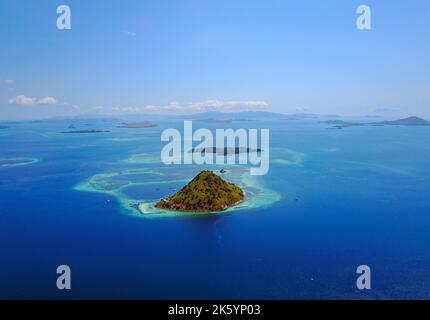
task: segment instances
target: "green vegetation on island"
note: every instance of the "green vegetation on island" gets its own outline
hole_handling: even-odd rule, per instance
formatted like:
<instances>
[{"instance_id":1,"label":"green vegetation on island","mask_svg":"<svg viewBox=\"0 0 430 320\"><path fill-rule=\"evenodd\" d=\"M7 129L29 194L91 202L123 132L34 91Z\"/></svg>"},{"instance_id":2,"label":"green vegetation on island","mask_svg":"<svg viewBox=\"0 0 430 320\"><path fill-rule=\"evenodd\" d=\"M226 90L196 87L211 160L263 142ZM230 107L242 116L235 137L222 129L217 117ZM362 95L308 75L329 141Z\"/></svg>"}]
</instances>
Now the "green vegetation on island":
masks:
<instances>
[{"instance_id":1,"label":"green vegetation on island","mask_svg":"<svg viewBox=\"0 0 430 320\"><path fill-rule=\"evenodd\" d=\"M225 181L220 177L211 171L201 171L198 175L179 191L171 196L156 203L154 207L175 211L182 211L187 212L191 211L196 212L200 212L223 211L241 202L244 198L244 194L243 190L234 184Z\"/></svg>"}]
</instances>

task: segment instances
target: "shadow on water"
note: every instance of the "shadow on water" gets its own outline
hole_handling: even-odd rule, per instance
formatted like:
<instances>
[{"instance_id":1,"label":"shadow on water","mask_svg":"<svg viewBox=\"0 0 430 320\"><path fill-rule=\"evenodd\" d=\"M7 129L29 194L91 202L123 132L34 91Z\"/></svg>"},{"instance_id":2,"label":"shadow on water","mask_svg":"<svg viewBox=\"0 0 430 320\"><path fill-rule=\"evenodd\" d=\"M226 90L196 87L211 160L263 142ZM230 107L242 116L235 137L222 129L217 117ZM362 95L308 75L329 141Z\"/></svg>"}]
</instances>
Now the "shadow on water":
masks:
<instances>
[{"instance_id":1,"label":"shadow on water","mask_svg":"<svg viewBox=\"0 0 430 320\"><path fill-rule=\"evenodd\" d=\"M226 218L225 216L221 216L217 214L210 214L208 215L197 216L192 218L183 219L181 223L189 234L196 238L199 243L199 245L207 249L209 248L214 249L222 245L222 235L220 231L219 224L222 220Z\"/></svg>"}]
</instances>

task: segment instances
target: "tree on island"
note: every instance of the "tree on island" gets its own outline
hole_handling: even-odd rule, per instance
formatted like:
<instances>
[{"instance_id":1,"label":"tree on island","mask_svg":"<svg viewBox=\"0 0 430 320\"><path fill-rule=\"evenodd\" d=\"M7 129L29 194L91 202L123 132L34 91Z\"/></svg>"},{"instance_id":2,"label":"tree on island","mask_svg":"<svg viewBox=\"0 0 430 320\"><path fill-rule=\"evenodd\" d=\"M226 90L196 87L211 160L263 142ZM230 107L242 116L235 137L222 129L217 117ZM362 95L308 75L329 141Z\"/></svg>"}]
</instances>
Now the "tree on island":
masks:
<instances>
[{"instance_id":1,"label":"tree on island","mask_svg":"<svg viewBox=\"0 0 430 320\"><path fill-rule=\"evenodd\" d=\"M168 210L190 212L188 211L200 212L223 211L241 202L244 198L244 193L242 189L232 183L227 182L211 171L202 171L185 186L181 190L165 199L161 200L155 204L155 207Z\"/></svg>"}]
</instances>

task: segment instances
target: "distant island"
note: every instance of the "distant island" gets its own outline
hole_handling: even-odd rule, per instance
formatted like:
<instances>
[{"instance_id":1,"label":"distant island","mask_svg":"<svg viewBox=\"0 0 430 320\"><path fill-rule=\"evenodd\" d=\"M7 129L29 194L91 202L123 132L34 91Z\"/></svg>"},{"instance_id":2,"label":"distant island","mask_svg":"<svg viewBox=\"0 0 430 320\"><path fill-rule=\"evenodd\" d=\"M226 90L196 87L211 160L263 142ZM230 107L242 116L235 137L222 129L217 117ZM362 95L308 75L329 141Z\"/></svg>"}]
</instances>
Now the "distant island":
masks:
<instances>
[{"instance_id":1,"label":"distant island","mask_svg":"<svg viewBox=\"0 0 430 320\"><path fill-rule=\"evenodd\" d=\"M215 153L221 155L239 154L242 153L259 152L263 151L260 148L256 149L245 147L226 147L222 148L210 147L208 148L194 148L188 151L190 153Z\"/></svg>"},{"instance_id":2,"label":"distant island","mask_svg":"<svg viewBox=\"0 0 430 320\"><path fill-rule=\"evenodd\" d=\"M428 126L430 125L430 121L414 116L412 117L410 117L398 120L392 121L386 121L377 123L373 123L373 124L390 125L395 125L414 126Z\"/></svg>"},{"instance_id":3,"label":"distant island","mask_svg":"<svg viewBox=\"0 0 430 320\"><path fill-rule=\"evenodd\" d=\"M257 121L253 119L249 119L231 118L210 118L200 119L198 118L192 121L201 122L206 122L223 123L242 122L248 122Z\"/></svg>"},{"instance_id":4,"label":"distant island","mask_svg":"<svg viewBox=\"0 0 430 320\"><path fill-rule=\"evenodd\" d=\"M229 112L207 111L208 112L203 112L185 115L173 116L177 119L180 119L198 121L225 122L242 121L262 121L305 120L309 120L323 118L339 118L339 115L319 114L297 113L287 114L264 111L251 111Z\"/></svg>"},{"instance_id":5,"label":"distant island","mask_svg":"<svg viewBox=\"0 0 430 320\"><path fill-rule=\"evenodd\" d=\"M74 133L80 134L85 133L98 133L109 132L108 130L100 129L90 129L86 130L80 130L68 131L64 131L60 133L67 133L65 134Z\"/></svg>"},{"instance_id":6,"label":"distant island","mask_svg":"<svg viewBox=\"0 0 430 320\"><path fill-rule=\"evenodd\" d=\"M333 126L341 126L345 127L354 126L362 126L366 124L361 123L349 122L341 120L327 120L320 123L335 125Z\"/></svg>"},{"instance_id":7,"label":"distant island","mask_svg":"<svg viewBox=\"0 0 430 320\"><path fill-rule=\"evenodd\" d=\"M320 123L333 125L332 129L341 129L346 127L359 126L367 126L365 125L378 126L394 125L405 126L430 126L430 121L414 116L406 118L392 121L373 122L367 123L349 122L341 120L331 120L320 122Z\"/></svg>"},{"instance_id":8,"label":"distant island","mask_svg":"<svg viewBox=\"0 0 430 320\"><path fill-rule=\"evenodd\" d=\"M126 123L122 123L122 124L116 127L120 128L141 128L156 127L157 125L158 124L147 121L143 121L145 122Z\"/></svg>"},{"instance_id":9,"label":"distant island","mask_svg":"<svg viewBox=\"0 0 430 320\"><path fill-rule=\"evenodd\" d=\"M242 189L232 183L227 182L211 171L202 171L185 186L181 190L165 199L161 200L155 204L155 208L165 209L174 211L191 212L206 212L223 211L241 202L244 198L244 193Z\"/></svg>"}]
</instances>

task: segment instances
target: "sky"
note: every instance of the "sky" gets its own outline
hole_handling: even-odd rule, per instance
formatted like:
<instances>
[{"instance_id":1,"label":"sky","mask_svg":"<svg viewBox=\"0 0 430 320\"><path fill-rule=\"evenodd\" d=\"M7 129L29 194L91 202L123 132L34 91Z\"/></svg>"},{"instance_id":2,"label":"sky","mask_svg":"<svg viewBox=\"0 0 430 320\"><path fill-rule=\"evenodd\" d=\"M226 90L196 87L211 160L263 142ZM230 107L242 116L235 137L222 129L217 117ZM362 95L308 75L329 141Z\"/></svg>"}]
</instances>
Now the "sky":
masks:
<instances>
[{"instance_id":1,"label":"sky","mask_svg":"<svg viewBox=\"0 0 430 320\"><path fill-rule=\"evenodd\" d=\"M312 113L351 116L377 115L391 117L415 115L430 118L430 0L294 0L179 0L106 0L100 1L0 0L0 120L34 119L78 114L185 114L203 111L224 111L261 110L284 113ZM371 8L371 30L359 30L356 25L357 7L363 3ZM64 4L71 8L71 30L57 30L57 7Z\"/></svg>"}]
</instances>

